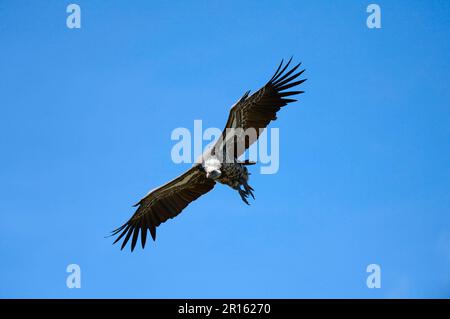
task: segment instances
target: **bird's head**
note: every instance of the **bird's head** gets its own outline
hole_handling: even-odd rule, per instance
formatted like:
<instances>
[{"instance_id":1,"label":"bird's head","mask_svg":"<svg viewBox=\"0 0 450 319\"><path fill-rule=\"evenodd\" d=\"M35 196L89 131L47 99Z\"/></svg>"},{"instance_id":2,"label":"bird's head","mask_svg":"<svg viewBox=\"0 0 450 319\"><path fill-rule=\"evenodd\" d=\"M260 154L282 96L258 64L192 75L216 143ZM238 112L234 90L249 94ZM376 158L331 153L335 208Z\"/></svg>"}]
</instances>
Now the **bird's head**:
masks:
<instances>
[{"instance_id":1,"label":"bird's head","mask_svg":"<svg viewBox=\"0 0 450 319\"><path fill-rule=\"evenodd\" d=\"M215 179L214 180L220 177L221 175L221 171L219 170L214 170L210 172L208 172L206 173L206 177L211 179Z\"/></svg>"},{"instance_id":2,"label":"bird's head","mask_svg":"<svg viewBox=\"0 0 450 319\"><path fill-rule=\"evenodd\" d=\"M220 177L221 175L221 165L220 161L216 158L208 158L204 163L204 168L206 173L206 177L212 179L216 179Z\"/></svg>"}]
</instances>

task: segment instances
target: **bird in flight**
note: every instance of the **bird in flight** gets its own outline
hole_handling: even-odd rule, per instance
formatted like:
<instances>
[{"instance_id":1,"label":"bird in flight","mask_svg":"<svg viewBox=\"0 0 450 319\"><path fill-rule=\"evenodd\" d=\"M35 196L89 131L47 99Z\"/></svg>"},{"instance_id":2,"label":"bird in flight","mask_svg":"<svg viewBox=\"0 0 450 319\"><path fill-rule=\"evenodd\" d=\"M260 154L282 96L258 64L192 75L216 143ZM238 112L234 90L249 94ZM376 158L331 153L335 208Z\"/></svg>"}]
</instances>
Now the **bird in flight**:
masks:
<instances>
[{"instance_id":1,"label":"bird in flight","mask_svg":"<svg viewBox=\"0 0 450 319\"><path fill-rule=\"evenodd\" d=\"M173 180L151 191L135 205L137 209L130 219L124 224L112 232L111 236L117 236L113 244L123 239L121 249L125 248L131 237L131 252L135 248L140 232L141 246L145 247L148 230L153 240L156 240L156 228L169 219L178 215L185 207L198 198L213 189L216 183L227 185L238 192L242 200L247 204L249 195L254 199L253 189L248 183L250 174L246 166L256 163L248 161L239 161L238 159L258 138L262 131L272 121L277 119L276 115L278 111L289 103L298 101L289 97L305 92L303 91L285 91L303 83L306 79L296 80L305 70L297 71L301 63L289 69L292 58L285 64L282 60L275 73L265 85L253 94L248 91L231 107L226 125L221 136L213 147L204 152L191 168Z\"/></svg>"}]
</instances>

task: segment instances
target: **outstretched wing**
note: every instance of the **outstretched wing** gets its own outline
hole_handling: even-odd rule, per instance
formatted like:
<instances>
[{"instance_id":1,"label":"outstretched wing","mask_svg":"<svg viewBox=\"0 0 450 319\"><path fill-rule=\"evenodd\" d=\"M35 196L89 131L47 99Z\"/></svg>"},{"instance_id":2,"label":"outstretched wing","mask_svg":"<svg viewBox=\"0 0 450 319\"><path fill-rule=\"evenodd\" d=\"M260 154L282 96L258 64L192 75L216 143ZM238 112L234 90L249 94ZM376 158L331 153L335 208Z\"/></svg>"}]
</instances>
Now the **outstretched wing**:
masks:
<instances>
[{"instance_id":1,"label":"outstretched wing","mask_svg":"<svg viewBox=\"0 0 450 319\"><path fill-rule=\"evenodd\" d=\"M154 241L156 238L156 227L167 220L176 216L190 203L209 191L214 187L215 183L213 180L206 178L205 174L196 167L192 167L188 171L166 184L152 191L137 203L138 208L131 218L123 225L112 232L112 236L119 235L114 243L116 243L124 237L121 249L125 247L130 238L132 238L131 245L131 251L134 250L140 231L142 248L144 248L148 229Z\"/></svg>"},{"instance_id":2,"label":"outstretched wing","mask_svg":"<svg viewBox=\"0 0 450 319\"><path fill-rule=\"evenodd\" d=\"M295 81L305 70L304 69L296 73L301 63L286 71L292 60L292 58L283 67L283 59L270 81L256 92L249 96L250 91L247 91L231 108L228 119L220 140L216 143L214 152L226 151L228 153L232 152L234 158L241 156L259 137L263 130L272 120L276 120L276 114L281 108L289 103L297 100L288 97L303 93L305 91L285 91L304 82L306 79ZM256 134L244 136L241 132L249 129L253 128ZM240 129L231 134L231 129Z\"/></svg>"}]
</instances>

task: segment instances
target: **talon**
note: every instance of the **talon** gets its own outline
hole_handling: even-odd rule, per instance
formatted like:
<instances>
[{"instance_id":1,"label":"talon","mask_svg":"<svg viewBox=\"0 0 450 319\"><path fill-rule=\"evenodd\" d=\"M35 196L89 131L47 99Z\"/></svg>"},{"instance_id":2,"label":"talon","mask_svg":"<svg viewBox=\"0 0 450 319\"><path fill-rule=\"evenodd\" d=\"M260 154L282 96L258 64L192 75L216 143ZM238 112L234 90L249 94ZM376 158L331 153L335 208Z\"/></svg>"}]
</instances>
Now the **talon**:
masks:
<instances>
[{"instance_id":1,"label":"talon","mask_svg":"<svg viewBox=\"0 0 450 319\"><path fill-rule=\"evenodd\" d=\"M248 205L250 205L247 199L248 195L249 194L247 194L241 189L239 189L239 193L241 197L242 200Z\"/></svg>"}]
</instances>

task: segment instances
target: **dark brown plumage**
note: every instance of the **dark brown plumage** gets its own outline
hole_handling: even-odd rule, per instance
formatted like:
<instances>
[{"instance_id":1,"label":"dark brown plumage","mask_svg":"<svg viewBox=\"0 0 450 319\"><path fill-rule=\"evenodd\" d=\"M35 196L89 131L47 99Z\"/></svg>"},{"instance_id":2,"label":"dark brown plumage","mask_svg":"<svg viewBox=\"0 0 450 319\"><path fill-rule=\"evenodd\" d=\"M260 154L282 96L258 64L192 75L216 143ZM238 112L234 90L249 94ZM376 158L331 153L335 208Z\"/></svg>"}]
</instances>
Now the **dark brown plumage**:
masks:
<instances>
[{"instance_id":1,"label":"dark brown plumage","mask_svg":"<svg viewBox=\"0 0 450 319\"><path fill-rule=\"evenodd\" d=\"M139 206L136 211L129 221L117 229L113 231L112 236L120 234L114 242L115 243L124 237L121 249L125 247L130 238L132 238L131 245L131 250L134 250L138 237L140 231L142 248L145 247L147 233L148 229L154 241L156 238L156 227L167 220L176 216L191 202L195 200L202 195L210 191L215 186L215 181L206 178L204 173L194 167L170 182L152 191L138 202L135 206Z\"/></svg>"},{"instance_id":2,"label":"dark brown plumage","mask_svg":"<svg viewBox=\"0 0 450 319\"><path fill-rule=\"evenodd\" d=\"M286 105L297 100L288 97L303 93L303 91L285 91L304 82L306 79L292 82L302 74L304 70L295 73L301 64L295 66L287 72L286 71L291 62L292 57L284 67L282 61L272 78L260 89L251 95L248 90L232 107L222 136L212 149L203 154L202 161L196 164L186 172L170 182L152 191L136 204L138 208L129 221L112 232L112 236L118 236L114 242L115 243L123 239L121 249L123 249L131 238L131 250L133 251L135 247L140 233L142 249L145 245L148 230L155 241L156 237L156 228L167 220L176 216L190 203L211 190L217 182L225 184L238 191L243 201L248 204L247 199L249 195L253 197L253 188L248 185L248 170L243 166L253 164L249 162L239 162L238 157L242 155L249 146L256 141L264 128L272 121L276 119L277 112ZM232 136L227 129L240 129L244 131L252 127L257 131L255 136L250 138L236 134ZM228 160L231 155L231 163L222 159ZM230 174L234 172L241 172L238 174Z\"/></svg>"},{"instance_id":3,"label":"dark brown plumage","mask_svg":"<svg viewBox=\"0 0 450 319\"><path fill-rule=\"evenodd\" d=\"M286 97L304 93L304 91L284 91L306 81L306 78L295 82L291 82L296 79L305 71L304 69L296 73L294 72L301 66L301 62L285 73L292 60L292 57L283 67L283 60L282 60L274 75L262 88L249 96L250 91L247 91L231 108L225 128L222 133L222 137L214 147L215 151L227 148L227 154L233 152L235 159L240 156L256 141L263 129L267 127L270 122L277 119L276 114L283 107L289 103L297 101L298 100ZM227 135L227 129L240 129L246 130L250 128L254 128L256 132L255 138L249 138L241 143L229 143L229 138ZM237 140L244 138L241 136L237 136ZM246 147L237 147L237 145L241 145ZM227 142L226 147L223 141Z\"/></svg>"}]
</instances>

